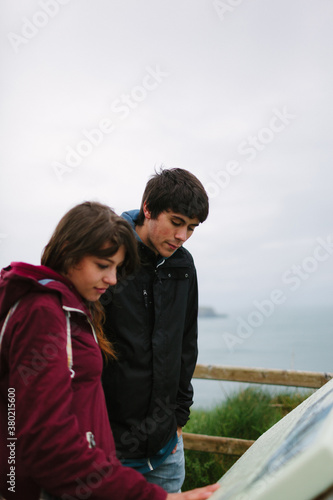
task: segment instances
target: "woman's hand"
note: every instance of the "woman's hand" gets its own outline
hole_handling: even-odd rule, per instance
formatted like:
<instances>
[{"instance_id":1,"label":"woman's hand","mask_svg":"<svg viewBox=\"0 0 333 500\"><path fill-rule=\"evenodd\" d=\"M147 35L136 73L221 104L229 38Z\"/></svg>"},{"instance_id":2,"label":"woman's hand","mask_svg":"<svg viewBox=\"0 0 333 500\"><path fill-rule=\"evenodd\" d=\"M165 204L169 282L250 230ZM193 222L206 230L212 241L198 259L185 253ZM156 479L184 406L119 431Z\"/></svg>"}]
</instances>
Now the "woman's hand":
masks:
<instances>
[{"instance_id":1,"label":"woman's hand","mask_svg":"<svg viewBox=\"0 0 333 500\"><path fill-rule=\"evenodd\" d=\"M214 484L205 487L199 488L182 493L176 493L168 494L166 498L166 500L203 500L208 498L221 486L218 484Z\"/></svg>"}]
</instances>

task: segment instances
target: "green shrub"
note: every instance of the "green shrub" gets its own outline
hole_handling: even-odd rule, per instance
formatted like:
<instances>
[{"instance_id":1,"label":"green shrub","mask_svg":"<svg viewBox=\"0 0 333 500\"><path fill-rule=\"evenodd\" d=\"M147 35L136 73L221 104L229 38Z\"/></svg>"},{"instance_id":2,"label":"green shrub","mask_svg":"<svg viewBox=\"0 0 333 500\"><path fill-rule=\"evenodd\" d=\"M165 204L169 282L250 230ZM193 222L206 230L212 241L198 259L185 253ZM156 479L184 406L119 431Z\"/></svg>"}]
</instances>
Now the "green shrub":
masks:
<instances>
[{"instance_id":1,"label":"green shrub","mask_svg":"<svg viewBox=\"0 0 333 500\"><path fill-rule=\"evenodd\" d=\"M269 391L258 388L248 388L229 397L218 406L210 410L193 410L189 421L183 430L192 433L255 440L311 394L311 392L302 393L294 392L286 392L273 396ZM185 450L186 474L183 491L213 483L220 479L227 470L236 462L239 457L191 450Z\"/></svg>"}]
</instances>

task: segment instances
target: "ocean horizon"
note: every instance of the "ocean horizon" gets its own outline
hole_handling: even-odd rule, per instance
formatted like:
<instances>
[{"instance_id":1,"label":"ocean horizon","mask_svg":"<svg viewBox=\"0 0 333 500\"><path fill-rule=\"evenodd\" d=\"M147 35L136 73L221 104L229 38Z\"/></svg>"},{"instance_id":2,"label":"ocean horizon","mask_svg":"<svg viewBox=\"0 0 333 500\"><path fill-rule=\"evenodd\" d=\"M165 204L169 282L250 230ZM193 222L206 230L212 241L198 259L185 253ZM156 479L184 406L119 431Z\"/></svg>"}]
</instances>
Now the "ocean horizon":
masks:
<instances>
[{"instance_id":1,"label":"ocean horizon","mask_svg":"<svg viewBox=\"0 0 333 500\"><path fill-rule=\"evenodd\" d=\"M236 311L222 316L210 317L199 317L198 324L199 335L198 340L199 350L198 363L210 365L293 370L333 373L333 307L323 306L322 307L282 308L269 315L269 310L256 311ZM259 385L234 382L193 379L194 395L194 404L191 408L212 408L234 392L245 387ZM288 387L265 385L264 387L271 391L280 391L285 389L289 391L298 390Z\"/></svg>"}]
</instances>

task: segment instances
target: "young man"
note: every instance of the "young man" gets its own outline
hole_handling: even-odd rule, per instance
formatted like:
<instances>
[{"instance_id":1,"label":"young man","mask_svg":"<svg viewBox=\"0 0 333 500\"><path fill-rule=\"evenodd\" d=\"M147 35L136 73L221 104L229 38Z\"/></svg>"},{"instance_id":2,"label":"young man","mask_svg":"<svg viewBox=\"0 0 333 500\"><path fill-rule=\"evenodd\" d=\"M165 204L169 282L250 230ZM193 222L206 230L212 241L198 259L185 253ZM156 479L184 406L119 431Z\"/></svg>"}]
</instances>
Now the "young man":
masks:
<instances>
[{"instance_id":1,"label":"young man","mask_svg":"<svg viewBox=\"0 0 333 500\"><path fill-rule=\"evenodd\" d=\"M200 181L187 170L177 169L163 169L148 181L143 196L140 210L127 211L122 215L132 226L137 238L141 264L138 272L115 287L103 300L106 314L105 333L114 346L118 357L117 361L106 365L103 376L103 384L110 421L118 453L124 465L132 467L143 473L148 481L158 484L171 493L180 491L185 475L184 455L182 439L182 428L188 420L193 396L191 381L197 358L197 326L198 296L196 271L191 254L182 247L199 223L204 222L208 215L208 197Z\"/></svg>"}]
</instances>

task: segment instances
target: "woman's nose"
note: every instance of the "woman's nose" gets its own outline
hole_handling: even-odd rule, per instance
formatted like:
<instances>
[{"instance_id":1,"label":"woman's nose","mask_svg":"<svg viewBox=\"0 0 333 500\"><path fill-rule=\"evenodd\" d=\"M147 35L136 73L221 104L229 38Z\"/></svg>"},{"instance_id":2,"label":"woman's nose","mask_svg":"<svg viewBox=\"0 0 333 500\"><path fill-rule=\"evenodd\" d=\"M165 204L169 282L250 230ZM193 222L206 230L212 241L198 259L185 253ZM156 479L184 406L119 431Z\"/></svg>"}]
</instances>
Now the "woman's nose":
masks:
<instances>
[{"instance_id":1,"label":"woman's nose","mask_svg":"<svg viewBox=\"0 0 333 500\"><path fill-rule=\"evenodd\" d=\"M105 282L110 285L115 285L117 282L117 272L116 268L112 269L107 273L107 274L104 279Z\"/></svg>"}]
</instances>

